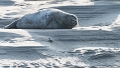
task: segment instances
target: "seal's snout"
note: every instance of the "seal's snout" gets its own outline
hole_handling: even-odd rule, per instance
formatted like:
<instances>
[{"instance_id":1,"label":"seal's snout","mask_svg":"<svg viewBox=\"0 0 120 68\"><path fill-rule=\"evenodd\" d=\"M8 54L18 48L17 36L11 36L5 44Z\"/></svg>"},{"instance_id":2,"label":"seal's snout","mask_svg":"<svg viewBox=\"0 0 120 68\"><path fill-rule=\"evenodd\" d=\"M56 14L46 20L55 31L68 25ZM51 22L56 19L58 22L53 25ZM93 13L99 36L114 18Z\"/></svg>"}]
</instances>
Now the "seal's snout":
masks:
<instances>
[{"instance_id":1,"label":"seal's snout","mask_svg":"<svg viewBox=\"0 0 120 68\"><path fill-rule=\"evenodd\" d=\"M77 21L76 20L72 20L71 22L73 26L76 26L77 25Z\"/></svg>"},{"instance_id":2,"label":"seal's snout","mask_svg":"<svg viewBox=\"0 0 120 68\"><path fill-rule=\"evenodd\" d=\"M75 15L71 15L71 22L73 26L76 26L78 22L78 20L76 16Z\"/></svg>"}]
</instances>

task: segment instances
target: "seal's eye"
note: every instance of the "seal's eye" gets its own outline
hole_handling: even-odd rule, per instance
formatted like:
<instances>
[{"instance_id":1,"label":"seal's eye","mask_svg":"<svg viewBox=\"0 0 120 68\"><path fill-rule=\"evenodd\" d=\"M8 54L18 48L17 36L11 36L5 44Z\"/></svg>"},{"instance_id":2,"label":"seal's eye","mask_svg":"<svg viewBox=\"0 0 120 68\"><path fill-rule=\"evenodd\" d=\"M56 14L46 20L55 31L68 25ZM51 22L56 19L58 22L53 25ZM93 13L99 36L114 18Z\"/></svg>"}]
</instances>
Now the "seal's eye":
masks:
<instances>
[{"instance_id":1,"label":"seal's eye","mask_svg":"<svg viewBox=\"0 0 120 68\"><path fill-rule=\"evenodd\" d=\"M76 17L74 15L70 15L70 19L72 20L76 20Z\"/></svg>"},{"instance_id":2,"label":"seal's eye","mask_svg":"<svg viewBox=\"0 0 120 68\"><path fill-rule=\"evenodd\" d=\"M77 19L74 17L71 19L74 21Z\"/></svg>"},{"instance_id":3,"label":"seal's eye","mask_svg":"<svg viewBox=\"0 0 120 68\"><path fill-rule=\"evenodd\" d=\"M72 27L73 26L77 25L77 20L76 16L72 15L70 15L71 23Z\"/></svg>"}]
</instances>

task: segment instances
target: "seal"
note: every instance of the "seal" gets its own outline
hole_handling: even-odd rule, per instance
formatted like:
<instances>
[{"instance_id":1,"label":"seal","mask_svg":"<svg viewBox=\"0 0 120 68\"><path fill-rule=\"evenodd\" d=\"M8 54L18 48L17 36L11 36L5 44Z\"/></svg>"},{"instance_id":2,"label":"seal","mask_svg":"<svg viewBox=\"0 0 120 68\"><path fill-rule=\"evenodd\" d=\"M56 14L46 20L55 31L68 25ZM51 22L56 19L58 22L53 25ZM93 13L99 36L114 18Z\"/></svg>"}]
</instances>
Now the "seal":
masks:
<instances>
[{"instance_id":1,"label":"seal","mask_svg":"<svg viewBox=\"0 0 120 68\"><path fill-rule=\"evenodd\" d=\"M34 13L28 14L19 19L15 21L14 21L8 25L3 28L6 29L70 29L74 27L78 24L78 19L76 15L68 13L58 9L48 8L50 9L42 9L39 11Z\"/></svg>"}]
</instances>

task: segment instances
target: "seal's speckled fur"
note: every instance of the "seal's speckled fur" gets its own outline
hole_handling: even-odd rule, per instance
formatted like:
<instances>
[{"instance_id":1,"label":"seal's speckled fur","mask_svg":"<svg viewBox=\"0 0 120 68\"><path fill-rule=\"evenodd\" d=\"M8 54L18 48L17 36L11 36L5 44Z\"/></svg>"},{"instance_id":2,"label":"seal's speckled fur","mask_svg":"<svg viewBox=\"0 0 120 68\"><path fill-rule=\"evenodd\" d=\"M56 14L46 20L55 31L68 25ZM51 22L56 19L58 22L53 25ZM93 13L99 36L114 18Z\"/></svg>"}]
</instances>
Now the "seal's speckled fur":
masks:
<instances>
[{"instance_id":1,"label":"seal's speckled fur","mask_svg":"<svg viewBox=\"0 0 120 68\"><path fill-rule=\"evenodd\" d=\"M76 16L73 14L67 13L63 11L56 9L43 9L38 12L30 14L28 14L19 19L4 27L6 29L16 28L21 29L70 29L74 27L78 24L78 20Z\"/></svg>"}]
</instances>

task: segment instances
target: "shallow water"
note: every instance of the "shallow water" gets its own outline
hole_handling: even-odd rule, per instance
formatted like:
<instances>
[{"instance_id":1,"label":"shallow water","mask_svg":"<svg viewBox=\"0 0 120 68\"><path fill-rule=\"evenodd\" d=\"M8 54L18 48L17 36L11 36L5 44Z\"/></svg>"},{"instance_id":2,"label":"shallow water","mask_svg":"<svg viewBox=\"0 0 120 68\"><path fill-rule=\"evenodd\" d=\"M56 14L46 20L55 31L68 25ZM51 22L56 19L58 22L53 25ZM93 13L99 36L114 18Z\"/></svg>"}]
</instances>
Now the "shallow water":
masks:
<instances>
[{"instance_id":1,"label":"shallow water","mask_svg":"<svg viewBox=\"0 0 120 68\"><path fill-rule=\"evenodd\" d=\"M0 0L0 6L10 6L14 5L15 2L10 0Z\"/></svg>"}]
</instances>

